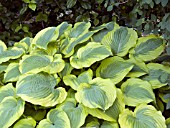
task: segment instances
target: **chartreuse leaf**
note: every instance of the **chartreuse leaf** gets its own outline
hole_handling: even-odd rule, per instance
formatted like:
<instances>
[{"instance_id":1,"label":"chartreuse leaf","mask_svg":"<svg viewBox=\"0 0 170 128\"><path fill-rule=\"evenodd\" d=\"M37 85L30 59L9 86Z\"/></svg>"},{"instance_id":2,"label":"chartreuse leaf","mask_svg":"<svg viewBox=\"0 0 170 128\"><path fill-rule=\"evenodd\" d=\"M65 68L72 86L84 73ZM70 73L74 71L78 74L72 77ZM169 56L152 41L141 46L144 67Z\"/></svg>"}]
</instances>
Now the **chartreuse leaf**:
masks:
<instances>
[{"instance_id":1,"label":"chartreuse leaf","mask_svg":"<svg viewBox=\"0 0 170 128\"><path fill-rule=\"evenodd\" d=\"M29 118L22 119L17 122L14 126L13 128L35 128L36 124L36 121L31 117L27 117Z\"/></svg>"},{"instance_id":2,"label":"chartreuse leaf","mask_svg":"<svg viewBox=\"0 0 170 128\"><path fill-rule=\"evenodd\" d=\"M162 113L161 112L156 110L153 106L149 105L142 104L142 105L136 107L134 111L135 112L133 112L128 109L125 110L120 114L119 119L119 123L121 128L166 128L165 119L162 115Z\"/></svg>"},{"instance_id":3,"label":"chartreuse leaf","mask_svg":"<svg viewBox=\"0 0 170 128\"><path fill-rule=\"evenodd\" d=\"M125 108L124 98L122 93L120 89L117 89L116 92L116 98L112 106L108 108L108 109L104 111L101 109L97 109L85 107L86 111L93 116L98 118L101 119L113 122L117 122L119 115Z\"/></svg>"},{"instance_id":4,"label":"chartreuse leaf","mask_svg":"<svg viewBox=\"0 0 170 128\"><path fill-rule=\"evenodd\" d=\"M133 63L134 65L132 69L128 74L127 77L139 77L144 75L148 73L149 72L147 67L145 63L134 59L135 58L132 58L129 60L128 61Z\"/></svg>"},{"instance_id":5,"label":"chartreuse leaf","mask_svg":"<svg viewBox=\"0 0 170 128\"><path fill-rule=\"evenodd\" d=\"M4 42L0 40L0 54L6 50L7 48L7 47Z\"/></svg>"},{"instance_id":6,"label":"chartreuse leaf","mask_svg":"<svg viewBox=\"0 0 170 128\"><path fill-rule=\"evenodd\" d=\"M97 61L99 61L111 55L112 55L110 48L100 44L101 43L89 42L87 45L81 48L77 51L76 55L72 56L70 59L70 63L74 68L79 69L83 68L84 67L89 67L94 63Z\"/></svg>"},{"instance_id":7,"label":"chartreuse leaf","mask_svg":"<svg viewBox=\"0 0 170 128\"><path fill-rule=\"evenodd\" d=\"M85 123L85 119L88 114L85 110L81 104L80 104L76 107L77 102L76 101L74 98L67 98L65 102L58 106L57 105L57 109L61 109L66 112L67 115L70 121L71 128L79 128Z\"/></svg>"},{"instance_id":8,"label":"chartreuse leaf","mask_svg":"<svg viewBox=\"0 0 170 128\"><path fill-rule=\"evenodd\" d=\"M166 120L166 124L167 128L170 128L170 118L167 118Z\"/></svg>"},{"instance_id":9,"label":"chartreuse leaf","mask_svg":"<svg viewBox=\"0 0 170 128\"><path fill-rule=\"evenodd\" d=\"M169 66L165 66L161 64L155 63L149 63L148 65L147 63L148 70L149 68L149 73L148 75L143 77L142 79L145 80L149 81L149 83L151 83L153 89L159 88L163 86L167 85L170 74L170 70Z\"/></svg>"},{"instance_id":10,"label":"chartreuse leaf","mask_svg":"<svg viewBox=\"0 0 170 128\"><path fill-rule=\"evenodd\" d=\"M131 106L135 106L139 105L143 103L149 103L153 101L155 101L155 96L153 92L151 84L149 82L141 80L142 79L135 78L131 78L129 79L121 85L121 89L124 95L124 100L126 105Z\"/></svg>"},{"instance_id":11,"label":"chartreuse leaf","mask_svg":"<svg viewBox=\"0 0 170 128\"><path fill-rule=\"evenodd\" d=\"M48 55L52 56L58 52L59 51L59 47L55 45L57 44L54 43L50 43L49 45L48 43L47 50L44 51L47 53L48 53Z\"/></svg>"},{"instance_id":12,"label":"chartreuse leaf","mask_svg":"<svg viewBox=\"0 0 170 128\"><path fill-rule=\"evenodd\" d=\"M17 81L19 77L21 74L19 70L19 64L17 63L13 63L15 62L9 64L9 65L5 71L4 77L4 81L5 83L8 82L13 82Z\"/></svg>"},{"instance_id":13,"label":"chartreuse leaf","mask_svg":"<svg viewBox=\"0 0 170 128\"><path fill-rule=\"evenodd\" d=\"M160 37L158 37L154 35L148 35L150 36L142 37L138 38L137 44L136 44L135 48L133 48L130 52L130 57L134 57L136 59L142 61L140 60L144 61L148 61L152 60L156 58L164 51L165 45L165 41Z\"/></svg>"},{"instance_id":14,"label":"chartreuse leaf","mask_svg":"<svg viewBox=\"0 0 170 128\"><path fill-rule=\"evenodd\" d=\"M114 22L111 22L104 24L100 26L94 28L93 30L95 33L92 37L92 41L97 42L101 42L103 38L106 34L114 29L115 30L119 28L120 28L118 24Z\"/></svg>"},{"instance_id":15,"label":"chartreuse leaf","mask_svg":"<svg viewBox=\"0 0 170 128\"><path fill-rule=\"evenodd\" d=\"M119 127L118 123L112 122L110 122L104 121L101 126L100 128L119 128Z\"/></svg>"},{"instance_id":16,"label":"chartreuse leaf","mask_svg":"<svg viewBox=\"0 0 170 128\"><path fill-rule=\"evenodd\" d=\"M13 83L10 83L4 86L0 87L0 103L1 103L3 99L10 96L14 96L15 98L16 94L16 91L12 84Z\"/></svg>"},{"instance_id":17,"label":"chartreuse leaf","mask_svg":"<svg viewBox=\"0 0 170 128\"><path fill-rule=\"evenodd\" d=\"M0 123L0 127L3 128L7 128L13 124L16 120L18 120L23 113L24 112L24 108L25 102L21 99L20 98L16 99L14 97L10 96L11 97L7 97L3 99L0 105L0 119L1 119Z\"/></svg>"},{"instance_id":18,"label":"chartreuse leaf","mask_svg":"<svg viewBox=\"0 0 170 128\"><path fill-rule=\"evenodd\" d=\"M77 90L77 93L75 95L76 100L80 103L81 103L87 107L92 108L99 108L103 110L105 110L112 106L114 101L115 101L116 97L116 88L112 81L108 79L103 79L98 77L92 80L88 83L81 83Z\"/></svg>"},{"instance_id":19,"label":"chartreuse leaf","mask_svg":"<svg viewBox=\"0 0 170 128\"><path fill-rule=\"evenodd\" d=\"M90 68L88 71L82 72L77 78L76 76L71 74L69 75L64 76L63 79L64 83L72 88L72 89L77 90L81 83L88 83L92 80L93 74L92 70Z\"/></svg>"},{"instance_id":20,"label":"chartreuse leaf","mask_svg":"<svg viewBox=\"0 0 170 128\"><path fill-rule=\"evenodd\" d=\"M104 37L101 42L103 44L110 47L114 55L115 53L117 56L121 56L121 57L126 55L128 53L129 49L135 46L137 38L138 38L136 31L130 28L125 27L121 27L118 29L113 29L112 31L108 32L108 34L104 36Z\"/></svg>"},{"instance_id":21,"label":"chartreuse leaf","mask_svg":"<svg viewBox=\"0 0 170 128\"><path fill-rule=\"evenodd\" d=\"M99 77L106 79L109 79L107 78L111 79L114 84L116 84L120 82L129 72L133 67L133 64L127 61L122 58L115 56L113 57L111 57L106 59L102 61L101 65L97 68L96 72L96 76Z\"/></svg>"},{"instance_id":22,"label":"chartreuse leaf","mask_svg":"<svg viewBox=\"0 0 170 128\"><path fill-rule=\"evenodd\" d=\"M21 61L20 60L19 68L22 74L27 73L37 73L43 71L46 66L51 65L49 64L53 61L53 57L52 56L44 55L34 54L36 55L24 55Z\"/></svg>"},{"instance_id":23,"label":"chartreuse leaf","mask_svg":"<svg viewBox=\"0 0 170 128\"><path fill-rule=\"evenodd\" d=\"M64 88L60 87L54 89L57 84L58 84L57 81L58 78L57 78L52 75L41 73L37 73L39 74L27 74L20 76L18 82L17 80L16 88L18 97L19 96L24 100L33 104L38 105L44 106L46 107L50 106L54 106L57 104L62 103L65 99L67 95L67 93Z\"/></svg>"},{"instance_id":24,"label":"chartreuse leaf","mask_svg":"<svg viewBox=\"0 0 170 128\"><path fill-rule=\"evenodd\" d=\"M24 52L23 49L15 47L12 48L4 51L5 52L0 53L0 65L2 62L6 62L10 60L11 59L16 59L20 57Z\"/></svg>"},{"instance_id":25,"label":"chartreuse leaf","mask_svg":"<svg viewBox=\"0 0 170 128\"><path fill-rule=\"evenodd\" d=\"M47 115L47 119L44 119L40 121L37 127L38 128L71 128L69 119L66 113L62 110L57 109L53 109L49 111Z\"/></svg>"},{"instance_id":26,"label":"chartreuse leaf","mask_svg":"<svg viewBox=\"0 0 170 128\"><path fill-rule=\"evenodd\" d=\"M37 35L33 38L32 43L33 44L37 46L39 48L47 50L47 47L50 42L55 42L61 34L63 34L65 30L69 27L71 27L71 25L70 25L66 22L64 22L62 23L56 27L49 27L44 29L37 33Z\"/></svg>"},{"instance_id":27,"label":"chartreuse leaf","mask_svg":"<svg viewBox=\"0 0 170 128\"><path fill-rule=\"evenodd\" d=\"M99 128L100 124L97 118L91 117L93 116L88 116L86 119L85 128L94 128L92 127L96 128ZM82 128L84 128L83 126Z\"/></svg>"},{"instance_id":28,"label":"chartreuse leaf","mask_svg":"<svg viewBox=\"0 0 170 128\"><path fill-rule=\"evenodd\" d=\"M91 25L90 23L83 22L79 22L75 24L73 28L66 33L66 37L68 37L61 42L60 50L65 56L66 57L70 57L74 52L74 47L79 44L83 43L89 39L94 33L95 32L89 32L89 30L87 29L89 29Z\"/></svg>"}]
</instances>

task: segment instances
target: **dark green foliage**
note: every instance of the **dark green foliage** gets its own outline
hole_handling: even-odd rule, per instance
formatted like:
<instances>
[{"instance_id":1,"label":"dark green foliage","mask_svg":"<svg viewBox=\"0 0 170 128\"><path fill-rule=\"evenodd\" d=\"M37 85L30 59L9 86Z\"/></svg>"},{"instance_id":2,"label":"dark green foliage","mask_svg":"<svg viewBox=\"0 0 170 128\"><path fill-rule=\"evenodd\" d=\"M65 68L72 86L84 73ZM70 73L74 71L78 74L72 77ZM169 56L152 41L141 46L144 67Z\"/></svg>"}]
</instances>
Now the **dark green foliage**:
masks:
<instances>
[{"instance_id":1,"label":"dark green foliage","mask_svg":"<svg viewBox=\"0 0 170 128\"><path fill-rule=\"evenodd\" d=\"M121 25L135 28L141 33L145 35L151 33L158 34L162 34L166 39L170 38L168 35L170 32L170 28L169 24L170 20L170 13L168 13L170 10L170 1L168 4L168 0L131 0L133 1L125 0L94 0L90 1L86 0L22 0L24 1L18 0L3 0L0 4L0 39L11 44L10 41L17 41L21 39L25 36L34 36L37 32L46 27L51 26L55 26L59 24L64 21L66 21L70 23L74 23L80 21L90 21L95 26L109 21L116 20Z\"/></svg>"}]
</instances>

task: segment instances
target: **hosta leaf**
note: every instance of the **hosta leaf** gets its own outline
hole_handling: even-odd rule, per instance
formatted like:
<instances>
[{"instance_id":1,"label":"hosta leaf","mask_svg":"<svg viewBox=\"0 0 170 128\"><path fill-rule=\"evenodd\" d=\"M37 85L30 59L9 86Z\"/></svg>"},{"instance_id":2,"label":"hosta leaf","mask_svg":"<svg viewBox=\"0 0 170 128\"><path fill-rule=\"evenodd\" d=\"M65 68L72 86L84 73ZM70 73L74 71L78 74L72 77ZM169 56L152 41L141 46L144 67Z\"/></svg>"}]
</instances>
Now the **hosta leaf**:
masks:
<instances>
[{"instance_id":1,"label":"hosta leaf","mask_svg":"<svg viewBox=\"0 0 170 128\"><path fill-rule=\"evenodd\" d=\"M100 128L119 128L119 127L118 123L112 122L110 122L104 121Z\"/></svg>"},{"instance_id":2,"label":"hosta leaf","mask_svg":"<svg viewBox=\"0 0 170 128\"><path fill-rule=\"evenodd\" d=\"M92 108L100 108L104 110L108 109L109 107L113 105L114 100L115 102L116 96L116 88L112 81L108 79L103 79L98 77L89 82L89 84L85 83L81 83L77 90L78 90L76 94L75 95L76 100L80 103L81 103L87 107Z\"/></svg>"},{"instance_id":3,"label":"hosta leaf","mask_svg":"<svg viewBox=\"0 0 170 128\"><path fill-rule=\"evenodd\" d=\"M128 61L133 63L134 65L132 69L127 76L128 77L139 77L144 75L148 73L149 72L147 67L145 63L140 61L138 61L133 58L132 58L129 60Z\"/></svg>"},{"instance_id":4,"label":"hosta leaf","mask_svg":"<svg viewBox=\"0 0 170 128\"><path fill-rule=\"evenodd\" d=\"M23 49L14 47L11 49L9 49L1 53L0 54L0 65L2 62L6 62L10 60L11 59L16 59L20 57L24 52Z\"/></svg>"},{"instance_id":5,"label":"hosta leaf","mask_svg":"<svg viewBox=\"0 0 170 128\"><path fill-rule=\"evenodd\" d=\"M41 73L37 73L39 74L28 74L21 76L17 82L16 87L17 91L17 95L19 96L26 101L36 105L46 106L46 107L50 106L54 106L57 104L62 103L65 99L67 95L67 94L64 88L60 87L54 89L57 84L57 78L56 78L52 75Z\"/></svg>"},{"instance_id":6,"label":"hosta leaf","mask_svg":"<svg viewBox=\"0 0 170 128\"><path fill-rule=\"evenodd\" d=\"M116 95L117 95L115 100L112 106L108 108L108 109L104 111L100 109L94 109L86 107L86 111L93 116L98 118L101 119L109 121L117 122L119 115L125 108L125 105L123 95L120 89L117 89L116 91Z\"/></svg>"},{"instance_id":7,"label":"hosta leaf","mask_svg":"<svg viewBox=\"0 0 170 128\"><path fill-rule=\"evenodd\" d=\"M50 74L54 74L60 72L64 69L65 65L65 63L63 59L62 58L61 54L55 54L53 60L50 65L49 65L42 71L49 73Z\"/></svg>"},{"instance_id":8,"label":"hosta leaf","mask_svg":"<svg viewBox=\"0 0 170 128\"><path fill-rule=\"evenodd\" d=\"M47 66L52 62L53 58L52 56L42 55L34 54L36 55L27 55L23 56L22 60L20 62L20 66L19 68L22 74L27 73L37 73L42 71Z\"/></svg>"},{"instance_id":9,"label":"hosta leaf","mask_svg":"<svg viewBox=\"0 0 170 128\"><path fill-rule=\"evenodd\" d=\"M27 52L29 49L29 47L27 43L23 42L17 42L19 43L15 43L14 46L15 47L23 49L23 51Z\"/></svg>"},{"instance_id":10,"label":"hosta leaf","mask_svg":"<svg viewBox=\"0 0 170 128\"><path fill-rule=\"evenodd\" d=\"M3 43L0 39L0 54L6 50L7 48L7 47L4 42Z\"/></svg>"},{"instance_id":11,"label":"hosta leaf","mask_svg":"<svg viewBox=\"0 0 170 128\"><path fill-rule=\"evenodd\" d=\"M119 27L119 25L114 22L111 22L104 24L100 26L94 28L93 31L95 31L95 33L92 37L92 41L97 42L101 42L101 41L106 34L114 29L118 29Z\"/></svg>"},{"instance_id":12,"label":"hosta leaf","mask_svg":"<svg viewBox=\"0 0 170 128\"><path fill-rule=\"evenodd\" d=\"M149 103L155 100L155 96L153 92L151 84L149 82L141 80L142 79L135 78L131 78L129 79L121 85L121 89L124 95L125 104L129 106L136 106L143 103Z\"/></svg>"},{"instance_id":13,"label":"hosta leaf","mask_svg":"<svg viewBox=\"0 0 170 128\"><path fill-rule=\"evenodd\" d=\"M93 116L88 116L86 120L86 124L85 125L86 127L84 128L99 128L100 124L97 118L91 117ZM83 127L82 126L82 128L83 128Z\"/></svg>"},{"instance_id":14,"label":"hosta leaf","mask_svg":"<svg viewBox=\"0 0 170 128\"><path fill-rule=\"evenodd\" d=\"M0 127L3 128L7 128L13 124L16 120L18 120L23 113L24 111L24 107L25 103L22 99L18 98L20 99L16 99L13 97L7 97L1 102L0 107L0 119L1 119L0 123Z\"/></svg>"},{"instance_id":15,"label":"hosta leaf","mask_svg":"<svg viewBox=\"0 0 170 128\"><path fill-rule=\"evenodd\" d=\"M73 98L68 98L67 100L58 107L56 108L59 108L65 111L70 121L71 128L79 128L85 123L85 119L88 114L87 113L80 103L76 108L76 100Z\"/></svg>"},{"instance_id":16,"label":"hosta leaf","mask_svg":"<svg viewBox=\"0 0 170 128\"><path fill-rule=\"evenodd\" d=\"M21 42L25 42L29 47L31 44L31 42L33 38L27 37L26 37L21 40L19 41Z\"/></svg>"},{"instance_id":17,"label":"hosta leaf","mask_svg":"<svg viewBox=\"0 0 170 128\"><path fill-rule=\"evenodd\" d=\"M4 80L5 84L7 82L13 82L17 81L19 77L21 74L19 70L19 64L17 63L10 63L6 70L5 69Z\"/></svg>"},{"instance_id":18,"label":"hosta leaf","mask_svg":"<svg viewBox=\"0 0 170 128\"><path fill-rule=\"evenodd\" d=\"M22 119L17 122L14 126L13 128L35 128L36 124L36 122L33 118L29 117L28 118Z\"/></svg>"},{"instance_id":19,"label":"hosta leaf","mask_svg":"<svg viewBox=\"0 0 170 128\"><path fill-rule=\"evenodd\" d=\"M75 46L84 42L88 40L94 33L95 32L89 32L88 29L89 29L91 25L90 23L80 22L78 24L77 22L74 26L74 28L73 28L69 31L66 39L62 41L60 48L62 53L66 56L64 57L70 57L74 52L74 48Z\"/></svg>"},{"instance_id":20,"label":"hosta leaf","mask_svg":"<svg viewBox=\"0 0 170 128\"><path fill-rule=\"evenodd\" d=\"M118 29L115 29L111 31L105 36L104 37L101 42L103 44L107 46L111 46L110 47L112 51L114 55L115 54L122 57L123 56L125 56L128 52L130 48L134 47L134 46L136 43L136 41L138 37L136 31L130 28L122 27Z\"/></svg>"},{"instance_id":21,"label":"hosta leaf","mask_svg":"<svg viewBox=\"0 0 170 128\"><path fill-rule=\"evenodd\" d=\"M165 122L165 118L163 117L161 112L156 110L153 106L149 105L143 105L143 104L135 108L134 112L131 111L127 109L122 112L119 117L119 123L121 128L166 128Z\"/></svg>"},{"instance_id":22,"label":"hosta leaf","mask_svg":"<svg viewBox=\"0 0 170 128\"><path fill-rule=\"evenodd\" d=\"M62 78L65 76L70 74L73 69L73 67L69 64L71 63L65 62L65 66L63 70L60 72L59 71L59 76Z\"/></svg>"},{"instance_id":23,"label":"hosta leaf","mask_svg":"<svg viewBox=\"0 0 170 128\"><path fill-rule=\"evenodd\" d=\"M80 69L84 67L89 67L94 63L97 61L99 61L111 55L112 55L110 48L105 46L98 43L93 42L89 42L87 45L79 49L76 55L75 55L70 58L70 62L73 67L77 69Z\"/></svg>"},{"instance_id":24,"label":"hosta leaf","mask_svg":"<svg viewBox=\"0 0 170 128\"><path fill-rule=\"evenodd\" d=\"M67 115L64 111L56 109L53 109L49 111L47 115L47 119L44 119L40 121L37 127L38 128L71 128L69 119Z\"/></svg>"},{"instance_id":25,"label":"hosta leaf","mask_svg":"<svg viewBox=\"0 0 170 128\"><path fill-rule=\"evenodd\" d=\"M58 45L57 47L55 43L50 43L49 45L48 43L47 50L44 51L47 53L48 53L48 55L52 56L58 52L59 48Z\"/></svg>"},{"instance_id":26,"label":"hosta leaf","mask_svg":"<svg viewBox=\"0 0 170 128\"><path fill-rule=\"evenodd\" d=\"M14 96L16 95L16 91L12 84L13 83L10 83L6 85L1 87L0 90L0 104L5 97Z\"/></svg>"},{"instance_id":27,"label":"hosta leaf","mask_svg":"<svg viewBox=\"0 0 170 128\"><path fill-rule=\"evenodd\" d=\"M76 38L80 36L82 34L83 34L87 33L89 28L90 28L91 25L90 22L86 23L87 22L77 22L79 23L75 23L74 27L69 31L69 37L72 38Z\"/></svg>"},{"instance_id":28,"label":"hosta leaf","mask_svg":"<svg viewBox=\"0 0 170 128\"><path fill-rule=\"evenodd\" d=\"M165 45L165 41L161 38L154 35L150 35L146 37L142 37L138 38L137 44L136 44L135 48L130 51L131 55L130 53L130 58L131 56L134 57L136 59L142 61L140 60L144 61L148 61L152 60L156 58L164 51Z\"/></svg>"},{"instance_id":29,"label":"hosta leaf","mask_svg":"<svg viewBox=\"0 0 170 128\"><path fill-rule=\"evenodd\" d=\"M149 83L151 83L153 89L159 88L163 86L167 85L169 77L170 77L170 70L169 66L165 66L161 64L155 63L149 63L148 65L147 63L148 70L149 68L149 73L148 75L143 77L142 79L145 80L149 81Z\"/></svg>"},{"instance_id":30,"label":"hosta leaf","mask_svg":"<svg viewBox=\"0 0 170 128\"><path fill-rule=\"evenodd\" d=\"M6 64L0 64L0 73L4 72L8 66L8 63L4 63Z\"/></svg>"},{"instance_id":31,"label":"hosta leaf","mask_svg":"<svg viewBox=\"0 0 170 128\"><path fill-rule=\"evenodd\" d=\"M114 84L116 84L120 82L129 72L133 67L133 64L119 57L115 56L115 57L108 58L102 61L101 65L97 68L96 72L96 76L99 77L106 79L109 79L107 78L111 79Z\"/></svg>"},{"instance_id":32,"label":"hosta leaf","mask_svg":"<svg viewBox=\"0 0 170 128\"><path fill-rule=\"evenodd\" d=\"M37 34L32 41L32 44L34 44L39 48L47 50L47 47L50 42L53 42L57 40L60 35L64 33L64 32L70 25L68 23L64 22L62 23L56 27L49 27L44 29L37 33Z\"/></svg>"},{"instance_id":33,"label":"hosta leaf","mask_svg":"<svg viewBox=\"0 0 170 128\"><path fill-rule=\"evenodd\" d=\"M63 79L64 83L72 88L72 89L77 90L80 84L83 83L88 83L92 80L93 74L92 70L90 69L87 71L83 72L77 77L74 75L70 75L72 74L64 76Z\"/></svg>"}]
</instances>

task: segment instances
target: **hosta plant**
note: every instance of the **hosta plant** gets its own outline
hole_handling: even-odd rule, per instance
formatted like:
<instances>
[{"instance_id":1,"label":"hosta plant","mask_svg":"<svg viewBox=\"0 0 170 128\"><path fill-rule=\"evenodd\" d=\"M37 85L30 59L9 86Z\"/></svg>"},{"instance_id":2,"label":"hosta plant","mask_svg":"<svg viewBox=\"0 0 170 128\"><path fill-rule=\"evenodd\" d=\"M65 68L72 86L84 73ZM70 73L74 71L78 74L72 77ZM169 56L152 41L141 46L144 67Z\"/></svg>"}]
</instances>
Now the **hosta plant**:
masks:
<instances>
[{"instance_id":1,"label":"hosta plant","mask_svg":"<svg viewBox=\"0 0 170 128\"><path fill-rule=\"evenodd\" d=\"M78 128L83 127L120 128L165 128L170 125L168 117L165 117L159 103L164 104L161 98L161 89L166 88L170 74L170 67L156 62L155 59L159 57L164 50L166 44L163 38L155 35L150 35L143 37L138 37L137 32L131 28L122 27L117 24L112 22L93 28L90 23L83 22L79 22L73 25L64 22L56 27L49 27L42 30L33 38L26 37L12 47L7 47L4 42L0 41L0 128L6 128L10 127L19 128Z\"/></svg>"}]
</instances>

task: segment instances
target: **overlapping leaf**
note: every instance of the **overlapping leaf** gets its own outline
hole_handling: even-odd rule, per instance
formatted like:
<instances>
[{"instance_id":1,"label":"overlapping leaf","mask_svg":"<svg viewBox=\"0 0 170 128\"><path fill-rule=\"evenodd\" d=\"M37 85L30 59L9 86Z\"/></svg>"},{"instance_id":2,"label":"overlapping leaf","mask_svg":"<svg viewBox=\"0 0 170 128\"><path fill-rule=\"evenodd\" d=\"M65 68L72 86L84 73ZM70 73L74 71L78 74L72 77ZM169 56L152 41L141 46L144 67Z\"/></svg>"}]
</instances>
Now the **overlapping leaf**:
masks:
<instances>
[{"instance_id":1,"label":"overlapping leaf","mask_svg":"<svg viewBox=\"0 0 170 128\"><path fill-rule=\"evenodd\" d=\"M23 113L24 112L24 108L25 102L21 99L20 98L16 99L15 98L10 96L11 97L7 97L3 99L0 105L0 127L3 128L7 128L13 124L16 120L18 120Z\"/></svg>"},{"instance_id":2,"label":"overlapping leaf","mask_svg":"<svg viewBox=\"0 0 170 128\"><path fill-rule=\"evenodd\" d=\"M128 61L133 63L134 65L132 69L128 74L127 77L139 77L144 75L148 73L149 72L147 67L145 63L140 61L138 61L133 58L132 58L129 60Z\"/></svg>"},{"instance_id":3,"label":"overlapping leaf","mask_svg":"<svg viewBox=\"0 0 170 128\"><path fill-rule=\"evenodd\" d=\"M136 78L132 78L130 79L129 79L121 85L121 89L124 95L125 104L129 106L137 106L143 103L149 103L153 101L155 101L155 96L153 92L151 84L149 82L141 80L141 79Z\"/></svg>"},{"instance_id":4,"label":"overlapping leaf","mask_svg":"<svg viewBox=\"0 0 170 128\"><path fill-rule=\"evenodd\" d=\"M105 46L98 43L93 42L89 42L87 45L79 49L77 53L75 54L77 55L75 55L70 58L70 63L74 68L79 69L85 67L89 67L94 63L97 61L99 61L111 55L112 55L110 48Z\"/></svg>"},{"instance_id":5,"label":"overlapping leaf","mask_svg":"<svg viewBox=\"0 0 170 128\"><path fill-rule=\"evenodd\" d=\"M136 107L133 113L132 111L131 111L127 109L122 112L124 113L121 113L119 119L119 123L121 128L166 128L165 119L162 115L162 113L161 112L156 110L153 106L149 105L141 105L137 107Z\"/></svg>"},{"instance_id":6,"label":"overlapping leaf","mask_svg":"<svg viewBox=\"0 0 170 128\"><path fill-rule=\"evenodd\" d=\"M16 94L16 91L12 84L10 83L6 85L1 87L0 90L0 103L1 103L3 99L7 97L14 96L15 98Z\"/></svg>"},{"instance_id":7,"label":"overlapping leaf","mask_svg":"<svg viewBox=\"0 0 170 128\"><path fill-rule=\"evenodd\" d=\"M60 87L59 87L56 89L54 89L57 84L57 78L52 75L41 73L37 73L39 74L28 74L21 76L17 82L16 87L17 91L17 95L19 96L26 101L31 103L34 104L44 106L53 106L57 104L62 103L65 99L67 95L67 94L64 88Z\"/></svg>"},{"instance_id":8,"label":"overlapping leaf","mask_svg":"<svg viewBox=\"0 0 170 128\"><path fill-rule=\"evenodd\" d=\"M88 40L94 33L95 32L91 32L87 29L89 29L91 25L90 23L80 22L78 24L77 22L71 30L67 32L67 37L66 39L62 41L60 48L61 52L66 56L64 57L70 57L74 52L74 48L75 46L84 42Z\"/></svg>"},{"instance_id":9,"label":"overlapping leaf","mask_svg":"<svg viewBox=\"0 0 170 128\"><path fill-rule=\"evenodd\" d=\"M94 79L88 83L84 83L80 84L80 85L77 90L78 90L76 94L75 95L76 100L80 103L81 103L86 106L90 108L99 108L105 110L112 106L114 101L115 101L116 97L116 88L112 81L108 79L96 78Z\"/></svg>"},{"instance_id":10,"label":"overlapping leaf","mask_svg":"<svg viewBox=\"0 0 170 128\"><path fill-rule=\"evenodd\" d=\"M94 109L86 107L87 108L85 108L87 112L93 116L98 118L101 119L113 122L117 122L118 120L119 115L125 108L124 98L122 93L120 89L117 89L116 92L116 98L112 106L108 108L108 109L104 111L101 109Z\"/></svg>"},{"instance_id":11,"label":"overlapping leaf","mask_svg":"<svg viewBox=\"0 0 170 128\"><path fill-rule=\"evenodd\" d=\"M101 128L119 128L119 127L118 123L112 122L110 122L104 121L102 125L101 124Z\"/></svg>"},{"instance_id":12,"label":"overlapping leaf","mask_svg":"<svg viewBox=\"0 0 170 128\"><path fill-rule=\"evenodd\" d=\"M64 76L63 80L65 84L71 87L72 89L77 90L81 83L88 83L92 80L93 74L92 70L90 68L88 71L82 72L77 78L76 76L71 74L69 75Z\"/></svg>"},{"instance_id":13,"label":"overlapping leaf","mask_svg":"<svg viewBox=\"0 0 170 128\"><path fill-rule=\"evenodd\" d=\"M134 57L136 59L142 61L140 60L144 61L148 61L152 60L156 58L164 51L165 45L165 41L160 37L158 37L154 35L148 35L150 36L142 37L138 38L137 44L136 44L135 48L130 51L131 55L130 53L130 57Z\"/></svg>"},{"instance_id":14,"label":"overlapping leaf","mask_svg":"<svg viewBox=\"0 0 170 128\"><path fill-rule=\"evenodd\" d=\"M55 127L60 128L71 128L69 119L67 115L64 111L56 109L53 109L49 111L47 115L47 119L44 119L40 121L37 127L38 128L57 128Z\"/></svg>"},{"instance_id":15,"label":"overlapping leaf","mask_svg":"<svg viewBox=\"0 0 170 128\"><path fill-rule=\"evenodd\" d=\"M4 77L4 81L5 83L8 82L16 82L21 74L19 70L19 64L17 63L10 63L5 71Z\"/></svg>"},{"instance_id":16,"label":"overlapping leaf","mask_svg":"<svg viewBox=\"0 0 170 128\"><path fill-rule=\"evenodd\" d=\"M20 67L19 67L22 74L27 73L32 73L30 72L35 73L41 72L46 66L47 66L52 62L53 58L52 56L49 56L36 54L34 55L27 55L23 56L22 60L20 62Z\"/></svg>"},{"instance_id":17,"label":"overlapping leaf","mask_svg":"<svg viewBox=\"0 0 170 128\"><path fill-rule=\"evenodd\" d=\"M136 43L136 41L138 37L136 31L132 29L124 27L120 27L119 29L114 29L104 36L104 37L101 42L103 44L107 46L111 46L110 47L112 51L114 55L115 54L122 57L123 56L125 56L128 52L130 48L134 47L134 46Z\"/></svg>"},{"instance_id":18,"label":"overlapping leaf","mask_svg":"<svg viewBox=\"0 0 170 128\"><path fill-rule=\"evenodd\" d=\"M110 23L103 24L100 26L94 28L93 31L95 31L95 33L92 37L92 41L97 42L101 42L103 38L106 34L114 29L115 29L115 30L119 28L119 25L117 23L113 22L108 22Z\"/></svg>"},{"instance_id":19,"label":"overlapping leaf","mask_svg":"<svg viewBox=\"0 0 170 128\"><path fill-rule=\"evenodd\" d=\"M151 83L152 87L152 88L156 89L154 88L159 88L163 86L167 85L170 75L170 70L169 66L165 66L161 64L155 63L149 63L148 65L147 63L148 70L149 68L149 73L148 75L143 77L143 79L149 81Z\"/></svg>"},{"instance_id":20,"label":"overlapping leaf","mask_svg":"<svg viewBox=\"0 0 170 128\"><path fill-rule=\"evenodd\" d=\"M2 62L6 62L10 60L11 59L16 59L20 57L20 56L24 54L24 53L23 49L15 47L12 48L4 51L5 52L0 53L0 65Z\"/></svg>"},{"instance_id":21,"label":"overlapping leaf","mask_svg":"<svg viewBox=\"0 0 170 128\"><path fill-rule=\"evenodd\" d=\"M79 104L76 108L76 105L77 103L75 99L73 98L68 98L66 101L59 106L58 105L57 109L61 109L66 112L67 115L70 121L71 128L79 128L85 123L85 119L88 114L85 110L83 106Z\"/></svg>"},{"instance_id":22,"label":"overlapping leaf","mask_svg":"<svg viewBox=\"0 0 170 128\"><path fill-rule=\"evenodd\" d=\"M36 54L32 54L34 55L27 55L23 56L22 60L20 62L20 67L19 67L22 74L27 73L37 73L42 71L52 74L62 71L65 65L64 61L62 60L62 56L59 54L55 54L54 57L46 55Z\"/></svg>"},{"instance_id":23,"label":"overlapping leaf","mask_svg":"<svg viewBox=\"0 0 170 128\"><path fill-rule=\"evenodd\" d=\"M133 67L133 64L119 57L115 56L115 57L108 58L102 61L101 65L97 68L96 72L96 76L106 79L109 79L107 78L111 79L114 84L116 84L120 82L129 72Z\"/></svg>"},{"instance_id":24,"label":"overlapping leaf","mask_svg":"<svg viewBox=\"0 0 170 128\"><path fill-rule=\"evenodd\" d=\"M61 34L63 34L65 30L69 27L71 26L67 23L65 22L64 22L62 23L56 27L49 27L42 30L38 33L37 34L34 38L33 37L32 44L33 44L42 49L45 49L46 50L49 43L51 42L55 42Z\"/></svg>"},{"instance_id":25,"label":"overlapping leaf","mask_svg":"<svg viewBox=\"0 0 170 128\"><path fill-rule=\"evenodd\" d=\"M22 119L17 122L14 126L13 128L35 128L36 124L36 122L33 118L29 117L28 118Z\"/></svg>"}]
</instances>

